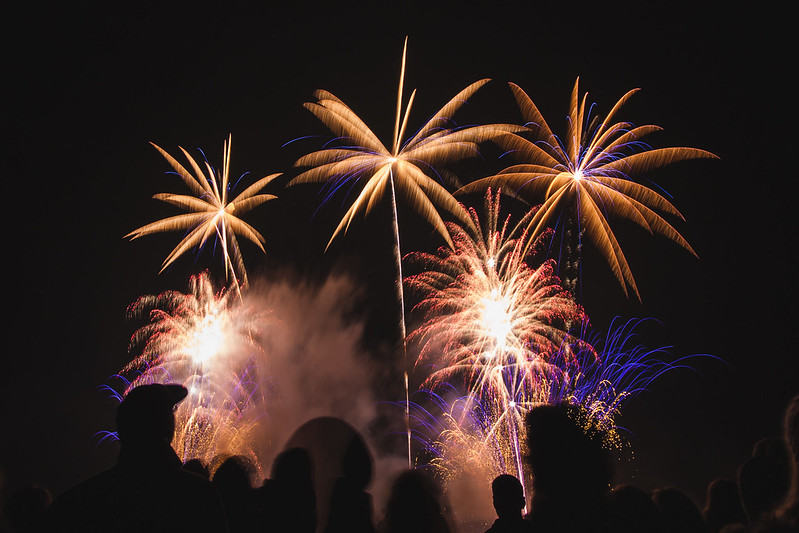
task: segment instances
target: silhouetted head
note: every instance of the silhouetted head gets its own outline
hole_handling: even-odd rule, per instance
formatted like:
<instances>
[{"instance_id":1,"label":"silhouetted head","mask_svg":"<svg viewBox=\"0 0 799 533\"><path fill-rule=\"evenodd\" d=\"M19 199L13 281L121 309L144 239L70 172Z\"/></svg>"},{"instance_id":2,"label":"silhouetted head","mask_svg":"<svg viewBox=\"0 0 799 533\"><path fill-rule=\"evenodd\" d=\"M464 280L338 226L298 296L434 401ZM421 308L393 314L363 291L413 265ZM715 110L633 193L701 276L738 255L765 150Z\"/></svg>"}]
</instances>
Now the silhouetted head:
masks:
<instances>
[{"instance_id":1,"label":"silhouetted head","mask_svg":"<svg viewBox=\"0 0 799 533\"><path fill-rule=\"evenodd\" d=\"M273 480L286 485L301 485L312 484L313 478L313 467L310 455L306 449L299 447L292 447L283 451L275 457L272 467L271 476Z\"/></svg>"},{"instance_id":2,"label":"silhouetted head","mask_svg":"<svg viewBox=\"0 0 799 533\"><path fill-rule=\"evenodd\" d=\"M787 408L784 417L784 437L789 448L794 457L799 458L799 394L792 399Z\"/></svg>"},{"instance_id":3,"label":"silhouetted head","mask_svg":"<svg viewBox=\"0 0 799 533\"><path fill-rule=\"evenodd\" d=\"M741 501L738 486L736 482L728 479L723 479L719 478L714 480L708 485L706 499L706 505L703 511L703 515L706 521L713 531L718 531L726 525L736 523L746 523L747 519Z\"/></svg>"},{"instance_id":4,"label":"silhouetted head","mask_svg":"<svg viewBox=\"0 0 799 533\"><path fill-rule=\"evenodd\" d=\"M790 487L790 474L786 464L767 456L750 457L738 470L738 483L742 504L747 515L752 522L759 521L775 509L780 502L784 499Z\"/></svg>"},{"instance_id":5,"label":"silhouetted head","mask_svg":"<svg viewBox=\"0 0 799 533\"><path fill-rule=\"evenodd\" d=\"M4 519L10 531L34 531L34 526L41 517L52 502L51 493L46 489L39 486L34 486L21 489L12 494L5 503L0 514Z\"/></svg>"},{"instance_id":6,"label":"silhouetted head","mask_svg":"<svg viewBox=\"0 0 799 533\"><path fill-rule=\"evenodd\" d=\"M433 479L424 472L419 470L408 470L401 473L396 479L393 485L386 509L386 531L390 533L402 533L409 531L424 533L443 533L449 530L439 499L441 491Z\"/></svg>"},{"instance_id":7,"label":"silhouetted head","mask_svg":"<svg viewBox=\"0 0 799 533\"><path fill-rule=\"evenodd\" d=\"M602 499L609 489L612 478L612 469L608 452L604 449L601 433L589 420L585 410L578 406L563 403L554 405L541 405L532 409L526 416L528 447L529 454L527 458L533 475L534 498L567 504L569 500L574 505L591 502L596 503Z\"/></svg>"},{"instance_id":8,"label":"silhouetted head","mask_svg":"<svg viewBox=\"0 0 799 533\"><path fill-rule=\"evenodd\" d=\"M799 526L799 394L792 399L785 412L783 425L784 435L784 440L790 454L791 471L790 474L792 479L790 490L779 512L780 518L794 526Z\"/></svg>"},{"instance_id":9,"label":"silhouetted head","mask_svg":"<svg viewBox=\"0 0 799 533\"><path fill-rule=\"evenodd\" d=\"M496 477L492 483L492 488L493 504L499 518L520 516L522 511L526 504L522 485L518 478L509 474L503 474Z\"/></svg>"},{"instance_id":10,"label":"silhouetted head","mask_svg":"<svg viewBox=\"0 0 799 533\"><path fill-rule=\"evenodd\" d=\"M665 533L665 525L660 511L647 493L632 485L620 485L608 494L606 501L606 531L611 531L615 533Z\"/></svg>"},{"instance_id":11,"label":"silhouetted head","mask_svg":"<svg viewBox=\"0 0 799 533\"><path fill-rule=\"evenodd\" d=\"M690 498L681 491L675 488L664 488L653 491L652 500L660 510L668 533L707 533L709 529L700 511Z\"/></svg>"},{"instance_id":12,"label":"silhouetted head","mask_svg":"<svg viewBox=\"0 0 799 533\"><path fill-rule=\"evenodd\" d=\"M206 479L210 479L210 473L208 468L199 458L195 458L188 461L184 464L183 469L187 471L201 476Z\"/></svg>"},{"instance_id":13,"label":"silhouetted head","mask_svg":"<svg viewBox=\"0 0 799 533\"><path fill-rule=\"evenodd\" d=\"M164 441L170 444L173 437L175 428L174 407L187 396L187 389L180 385L147 384L139 386L129 391L117 409L117 426L120 442L147 442Z\"/></svg>"},{"instance_id":14,"label":"silhouetted head","mask_svg":"<svg viewBox=\"0 0 799 533\"><path fill-rule=\"evenodd\" d=\"M251 461L246 457L239 455L235 455L228 458L218 467L214 473L212 481L215 486L223 493L232 493L245 492L251 489L251 478L255 468Z\"/></svg>"},{"instance_id":15,"label":"silhouetted head","mask_svg":"<svg viewBox=\"0 0 799 533\"><path fill-rule=\"evenodd\" d=\"M753 457L760 456L765 456L780 461L787 462L789 459L789 452L785 440L781 437L770 437L758 440L753 447L752 454Z\"/></svg>"}]
</instances>

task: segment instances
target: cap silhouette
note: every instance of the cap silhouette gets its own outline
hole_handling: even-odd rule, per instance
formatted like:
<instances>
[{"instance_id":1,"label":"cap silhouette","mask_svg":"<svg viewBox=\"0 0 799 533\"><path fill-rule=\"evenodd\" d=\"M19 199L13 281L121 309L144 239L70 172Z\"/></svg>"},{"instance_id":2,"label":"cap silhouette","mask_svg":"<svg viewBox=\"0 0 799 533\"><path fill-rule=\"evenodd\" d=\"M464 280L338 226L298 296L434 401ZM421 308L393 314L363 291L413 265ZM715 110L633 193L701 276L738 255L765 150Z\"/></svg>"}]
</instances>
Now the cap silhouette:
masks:
<instances>
[{"instance_id":1,"label":"cap silhouette","mask_svg":"<svg viewBox=\"0 0 799 533\"><path fill-rule=\"evenodd\" d=\"M129 391L117 409L117 427L120 440L165 440L170 443L174 432L174 407L186 397L188 393L187 389L181 385L175 384L149 384L136 387Z\"/></svg>"}]
</instances>

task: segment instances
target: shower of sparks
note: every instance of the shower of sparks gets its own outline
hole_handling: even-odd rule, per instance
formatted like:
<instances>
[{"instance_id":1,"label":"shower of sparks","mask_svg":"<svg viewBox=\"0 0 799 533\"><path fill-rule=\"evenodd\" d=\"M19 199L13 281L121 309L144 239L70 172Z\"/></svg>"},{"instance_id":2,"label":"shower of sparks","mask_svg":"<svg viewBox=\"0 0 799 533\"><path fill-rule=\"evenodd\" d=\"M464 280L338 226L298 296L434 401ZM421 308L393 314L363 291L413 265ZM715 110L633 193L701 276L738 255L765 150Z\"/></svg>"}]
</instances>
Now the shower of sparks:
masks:
<instances>
[{"instance_id":1,"label":"shower of sparks","mask_svg":"<svg viewBox=\"0 0 799 533\"><path fill-rule=\"evenodd\" d=\"M519 450L526 450L526 429L523 416L536 405L566 402L583 407L586 418L583 422L602 435L604 446L610 449L621 449L626 445L622 433L615 420L624 404L641 392L664 373L680 367L681 361L670 363L657 358L665 349L648 350L634 344L635 330L642 321L631 320L618 326L612 324L606 337L591 335L591 341L569 350L560 350L545 361L532 355L530 363L505 374L509 394L500 402L473 391L462 393L461 389L445 382L436 384L435 389L423 389L417 393L418 400L413 406L414 433L428 463L445 479L451 479L468 472L485 480L486 484L501 473L510 473L522 480L525 487L532 486L526 464L518 459ZM521 386L516 386L507 378L514 375ZM585 329L582 336L590 336Z\"/></svg>"},{"instance_id":2,"label":"shower of sparks","mask_svg":"<svg viewBox=\"0 0 799 533\"><path fill-rule=\"evenodd\" d=\"M139 354L122 370L121 375L136 375L127 389L146 383L180 383L188 389L188 397L179 404L176 413L176 432L172 445L183 461L198 458L208 465L219 455L245 455L258 464L258 451L254 447L259 420L264 414L264 403L261 391L258 362L261 354L257 341L264 319L246 307L232 289L216 292L206 272L191 278L189 294L171 291L156 295L143 296L130 306L128 311L131 318L146 318L150 321L134 333L130 343L130 352Z\"/></svg>"},{"instance_id":3,"label":"shower of sparks","mask_svg":"<svg viewBox=\"0 0 799 533\"><path fill-rule=\"evenodd\" d=\"M424 297L414 310L426 316L426 322L409 336L409 340L422 343L422 351L417 365L432 363L434 370L425 385L430 386L436 381L449 381L456 375L465 376L467 386L479 395L492 394L492 385L503 386L501 376L505 370L530 363L530 354L543 360L563 347L583 343L568 332L573 328L580 328L587 318L582 309L560 285L556 276L554 260L547 260L535 269L528 265L532 248L526 249L527 236L524 225L535 213L535 208L512 229L509 217L501 224L499 217L499 191L495 194L488 190L485 200L486 217L483 224L475 209L470 209L473 230L448 223L455 249L441 248L437 254L415 253L409 255L410 263L424 265L427 270L405 279L408 288Z\"/></svg>"},{"instance_id":4,"label":"shower of sparks","mask_svg":"<svg viewBox=\"0 0 799 533\"><path fill-rule=\"evenodd\" d=\"M423 344L417 366L432 365L432 371L422 386L433 391L456 382L469 393L456 407L461 416L455 416L451 410L445 415L460 424L468 424L477 408L482 447L489 446L501 470L523 479L523 417L532 406L546 401L546 384L541 382L551 356L574 352L593 353L591 346L569 333L571 328L582 328L588 320L583 311L560 285L554 273L554 261L548 260L535 269L527 264L525 222L537 212L533 210L512 230L508 219L499 224L499 192L493 194L488 190L485 203L486 216L483 225L475 209L470 210L473 232L449 223L454 249L442 247L437 254L411 253L412 262L426 265L427 271L406 278L407 285L425 298L414 309L423 313L427 321L408 338Z\"/></svg>"},{"instance_id":5,"label":"shower of sparks","mask_svg":"<svg viewBox=\"0 0 799 533\"><path fill-rule=\"evenodd\" d=\"M564 210L579 223L581 229L596 245L607 261L626 295L629 287L640 300L640 295L622 250L607 220L607 215L616 215L632 221L651 233L660 233L696 255L688 243L657 211L683 219L682 215L666 198L650 189L631 180L630 176L644 173L683 160L717 157L709 152L695 148L677 147L651 149L640 141L645 136L662 128L652 125L635 127L627 122L613 122L615 114L637 90L631 90L619 100L604 119L590 116L591 105L586 109L587 93L579 98L578 79L572 91L566 136L562 138L556 136L528 95L515 84L510 84L527 126L537 138L533 142L516 135L504 134L497 140L524 163L511 166L496 175L476 180L455 193L470 192L493 186L502 186L508 193L543 201L541 208L527 223L533 237L539 236L560 212Z\"/></svg>"},{"instance_id":6,"label":"shower of sparks","mask_svg":"<svg viewBox=\"0 0 799 533\"><path fill-rule=\"evenodd\" d=\"M236 286L247 287L248 279L237 238L237 234L253 242L264 252L264 237L256 230L238 217L254 208L277 196L259 193L265 186L281 174L273 174L262 178L231 199L230 190L236 185L229 182L231 138L224 144L222 170L215 171L208 162L204 162L205 173L195 159L184 149L180 147L194 173L192 174L174 158L157 145L151 143L168 162L192 192L194 196L168 193L155 194L154 198L187 210L189 213L170 217L144 226L126 235L131 240L154 233L172 231L188 231L183 240L175 247L162 264L161 272L184 253L195 246L202 246L215 234L221 242L227 276L231 276Z\"/></svg>"}]
</instances>

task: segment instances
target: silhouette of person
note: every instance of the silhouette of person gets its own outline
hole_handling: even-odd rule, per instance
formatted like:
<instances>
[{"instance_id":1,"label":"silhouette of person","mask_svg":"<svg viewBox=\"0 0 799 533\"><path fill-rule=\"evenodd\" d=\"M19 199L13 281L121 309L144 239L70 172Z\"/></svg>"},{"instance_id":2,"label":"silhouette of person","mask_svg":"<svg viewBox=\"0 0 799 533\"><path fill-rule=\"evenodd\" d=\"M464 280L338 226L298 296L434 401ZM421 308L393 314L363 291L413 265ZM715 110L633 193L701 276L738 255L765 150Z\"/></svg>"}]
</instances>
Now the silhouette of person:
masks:
<instances>
[{"instance_id":1,"label":"silhouette of person","mask_svg":"<svg viewBox=\"0 0 799 533\"><path fill-rule=\"evenodd\" d=\"M789 475L790 483L788 492L784 499L777 507L775 519L764 525L762 531L769 533L799 532L799 394L792 399L787 407L783 420L783 437L789 458Z\"/></svg>"},{"instance_id":2,"label":"silhouette of person","mask_svg":"<svg viewBox=\"0 0 799 533\"><path fill-rule=\"evenodd\" d=\"M649 494L634 486L625 484L617 487L609 493L606 499L605 526L605 531L616 533L665 533L665 524L659 509L651 499Z\"/></svg>"},{"instance_id":3,"label":"silhouette of person","mask_svg":"<svg viewBox=\"0 0 799 533\"><path fill-rule=\"evenodd\" d=\"M533 484L530 512L528 516L536 531L568 532L596 531L602 519L604 498L608 492L613 473L609 457L602 445L602 436L596 426L592 425L584 408L566 403L550 405L541 405L532 409L526 416L528 447L528 463L531 469Z\"/></svg>"},{"instance_id":4,"label":"silhouette of person","mask_svg":"<svg viewBox=\"0 0 799 533\"><path fill-rule=\"evenodd\" d=\"M729 524L747 524L747 518L741 502L737 483L731 480L719 478L712 481L708 486L707 491L706 504L703 510L703 517L713 533L717 533L725 526Z\"/></svg>"},{"instance_id":5,"label":"silhouette of person","mask_svg":"<svg viewBox=\"0 0 799 533\"><path fill-rule=\"evenodd\" d=\"M449 533L450 529L438 498L439 490L431 478L420 470L406 470L399 475L393 484L381 530L385 533Z\"/></svg>"},{"instance_id":6,"label":"silhouette of person","mask_svg":"<svg viewBox=\"0 0 799 533\"><path fill-rule=\"evenodd\" d=\"M328 520L324 533L374 533L375 529L373 522L372 503L371 495L365 490L372 478L372 461L366 446L360 438L353 438L347 447L342 460L342 469L343 475L336 480L332 493Z\"/></svg>"},{"instance_id":7,"label":"silhouette of person","mask_svg":"<svg viewBox=\"0 0 799 533\"><path fill-rule=\"evenodd\" d=\"M518 478L509 474L503 474L496 477L492 483L493 505L498 517L486 533L524 533L533 532L532 524L523 518L522 513L526 505L523 488Z\"/></svg>"},{"instance_id":8,"label":"silhouette of person","mask_svg":"<svg viewBox=\"0 0 799 533\"><path fill-rule=\"evenodd\" d=\"M316 496L313 480L313 467L309 453L304 448L294 447L283 451L273 461L271 477L257 490L262 507L267 531L301 533L315 533L317 526L317 517Z\"/></svg>"},{"instance_id":9,"label":"silhouette of person","mask_svg":"<svg viewBox=\"0 0 799 533\"><path fill-rule=\"evenodd\" d=\"M170 445L175 429L174 407L187 396L187 390L179 385L148 384L136 387L129 391L117 409L117 426L120 443L120 450L117 463L114 467L74 487L56 499L46 513L44 531L57 531L105 532L109 530L128 532L206 531L211 532L227 532L227 525L220 495L209 481L182 468L182 463Z\"/></svg>"},{"instance_id":10,"label":"silhouette of person","mask_svg":"<svg viewBox=\"0 0 799 533\"><path fill-rule=\"evenodd\" d=\"M656 490L652 493L652 500L660 510L668 533L709 533L710 529L706 523L699 509L688 496L678 489L669 487Z\"/></svg>"},{"instance_id":11,"label":"silhouette of person","mask_svg":"<svg viewBox=\"0 0 799 533\"><path fill-rule=\"evenodd\" d=\"M36 530L37 525L51 503L52 499L50 493L46 488L39 486L33 486L20 489L13 493L4 504L0 518L0 531L12 533L22 533Z\"/></svg>"},{"instance_id":12,"label":"silhouette of person","mask_svg":"<svg viewBox=\"0 0 799 533\"><path fill-rule=\"evenodd\" d=\"M748 458L738 469L738 485L742 504L750 524L756 524L762 522L770 516L776 507L785 497L788 491L790 483L790 476L786 463L767 455L760 455Z\"/></svg>"},{"instance_id":13,"label":"silhouette of person","mask_svg":"<svg viewBox=\"0 0 799 533\"><path fill-rule=\"evenodd\" d=\"M186 462L183 466L184 470L197 474L206 479L210 479L210 473L208 467L199 459L195 458Z\"/></svg>"},{"instance_id":14,"label":"silhouette of person","mask_svg":"<svg viewBox=\"0 0 799 533\"><path fill-rule=\"evenodd\" d=\"M239 455L235 455L224 460L214 473L212 483L220 493L226 513L229 529L231 533L256 530L259 526L255 494L250 480L255 468L252 462L246 457Z\"/></svg>"}]
</instances>

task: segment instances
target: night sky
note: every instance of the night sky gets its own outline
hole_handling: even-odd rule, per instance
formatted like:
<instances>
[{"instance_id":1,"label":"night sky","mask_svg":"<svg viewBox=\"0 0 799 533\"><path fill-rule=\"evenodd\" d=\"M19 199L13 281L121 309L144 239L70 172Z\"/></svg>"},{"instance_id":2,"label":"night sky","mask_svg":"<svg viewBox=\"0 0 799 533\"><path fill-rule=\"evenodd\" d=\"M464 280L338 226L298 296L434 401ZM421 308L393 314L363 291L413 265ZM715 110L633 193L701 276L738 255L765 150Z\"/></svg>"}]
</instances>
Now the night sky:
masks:
<instances>
[{"instance_id":1,"label":"night sky","mask_svg":"<svg viewBox=\"0 0 799 533\"><path fill-rule=\"evenodd\" d=\"M650 235L621 221L615 228L644 300L626 299L602 258L586 250L582 301L597 330L607 329L614 317L654 319L641 330L640 342L652 348L668 344L670 357L710 354L690 360L691 369L669 373L628 404L618 422L628 430L636 458L620 479L648 489L676 485L703 504L705 487L714 477L731 477L758 439L779 434L782 409L799 390L794 339L795 264L791 258L796 241L793 113L789 39L780 13L666 7L655 2L598 5L593 8L538 6L531 2L342 2L277 8L269 3L104 3L76 2L29 6L7 14L3 22L3 140L0 170L8 216L3 266L7 304L0 384L0 496L28 483L41 483L57 493L111 464L114 455L92 435L113 425L113 404L99 388L128 361L127 344L134 327L125 319L125 308L140 295L185 288L189 276L220 260L209 253L188 254L159 276L160 263L181 236L170 233L130 242L122 237L139 226L178 211L150 198L156 192L184 192L150 141L176 155L180 145L219 164L224 139L233 134L232 174L251 173L246 180L281 171L290 177L295 159L322 146L330 134L302 105L320 88L339 96L384 139L392 132L402 40L409 35L406 89L418 88L411 123L418 125L465 86L485 77L492 79L455 118L460 123L521 121L506 83L513 80L529 94L556 131L562 131L575 78L603 114L630 88L642 88L618 116L637 124L660 124L664 131L648 139L652 147L689 146L711 150L721 159L680 163L649 177L669 193L687 221L669 219L699 254L698 260L663 237ZM342 210L343 197L315 212L321 199L315 186L280 189L285 179L269 189L281 197L245 217L267 238L267 256L246 243L242 251L253 279L318 278L333 268L348 270L372 297L364 299L365 346L377 346L392 330L390 233L373 232L381 217L344 237L323 257L324 247ZM443 243L409 211L400 210L404 250L432 250ZM491 148L464 169L473 178L502 167Z\"/></svg>"}]
</instances>

